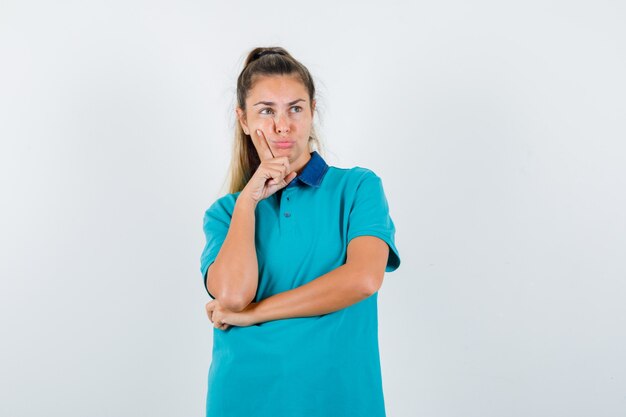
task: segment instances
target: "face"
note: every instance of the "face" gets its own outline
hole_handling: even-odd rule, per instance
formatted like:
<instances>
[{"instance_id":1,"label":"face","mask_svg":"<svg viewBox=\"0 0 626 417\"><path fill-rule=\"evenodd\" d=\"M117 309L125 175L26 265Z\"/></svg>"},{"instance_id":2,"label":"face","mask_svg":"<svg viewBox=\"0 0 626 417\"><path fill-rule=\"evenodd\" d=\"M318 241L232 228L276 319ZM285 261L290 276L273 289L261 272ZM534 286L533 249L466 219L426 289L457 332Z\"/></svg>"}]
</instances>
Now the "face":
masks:
<instances>
[{"instance_id":1,"label":"face","mask_svg":"<svg viewBox=\"0 0 626 417\"><path fill-rule=\"evenodd\" d=\"M291 76L265 76L258 79L246 97L246 112L237 107L237 116L244 131L247 135L255 134L256 129L260 129L263 133L272 152L275 157L288 156L291 165L299 166L310 158L308 141L312 126L313 114L309 100L308 91L298 78ZM314 99L312 105L314 111L315 101Z\"/></svg>"}]
</instances>

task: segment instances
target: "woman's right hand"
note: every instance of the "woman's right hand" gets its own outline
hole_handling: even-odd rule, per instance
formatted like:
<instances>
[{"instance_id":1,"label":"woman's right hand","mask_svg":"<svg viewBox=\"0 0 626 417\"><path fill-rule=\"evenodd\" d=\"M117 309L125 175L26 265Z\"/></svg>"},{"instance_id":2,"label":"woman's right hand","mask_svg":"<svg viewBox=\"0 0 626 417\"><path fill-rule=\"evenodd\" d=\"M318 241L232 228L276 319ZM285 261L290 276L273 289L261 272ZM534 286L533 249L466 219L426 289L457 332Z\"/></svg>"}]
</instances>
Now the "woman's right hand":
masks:
<instances>
[{"instance_id":1,"label":"woman's right hand","mask_svg":"<svg viewBox=\"0 0 626 417\"><path fill-rule=\"evenodd\" d=\"M280 189L285 187L297 176L297 172L292 172L290 166L289 160L287 156L278 157L274 157L263 133L261 130L256 130L251 136L261 162L259 166L240 194L247 194L256 203L272 195Z\"/></svg>"}]
</instances>

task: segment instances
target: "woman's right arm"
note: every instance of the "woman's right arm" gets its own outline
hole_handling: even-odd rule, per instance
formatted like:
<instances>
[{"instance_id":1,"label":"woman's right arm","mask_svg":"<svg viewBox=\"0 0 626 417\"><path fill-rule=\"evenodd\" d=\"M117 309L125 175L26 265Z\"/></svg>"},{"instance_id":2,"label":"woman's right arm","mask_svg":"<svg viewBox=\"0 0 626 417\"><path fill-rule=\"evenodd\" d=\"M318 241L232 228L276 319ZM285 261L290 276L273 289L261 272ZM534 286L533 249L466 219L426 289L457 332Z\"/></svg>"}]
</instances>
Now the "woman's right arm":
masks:
<instances>
[{"instance_id":1,"label":"woman's right arm","mask_svg":"<svg viewBox=\"0 0 626 417\"><path fill-rule=\"evenodd\" d=\"M207 288L215 297L223 307L234 312L239 312L246 308L255 297L258 285L258 266L255 243L255 210L258 202L272 195L278 190L284 188L297 176L297 172L291 170L288 156L274 157L262 131L258 129L252 138L261 161L252 177L238 196L234 208L229 229L215 261L210 265L207 274Z\"/></svg>"},{"instance_id":2,"label":"woman's right arm","mask_svg":"<svg viewBox=\"0 0 626 417\"><path fill-rule=\"evenodd\" d=\"M229 229L219 252L215 260L209 267L207 273L207 287L210 293L215 295L222 306L234 312L241 311L252 302L256 294L258 283L258 266L255 243L255 209L258 202L242 193L236 199Z\"/></svg>"}]
</instances>

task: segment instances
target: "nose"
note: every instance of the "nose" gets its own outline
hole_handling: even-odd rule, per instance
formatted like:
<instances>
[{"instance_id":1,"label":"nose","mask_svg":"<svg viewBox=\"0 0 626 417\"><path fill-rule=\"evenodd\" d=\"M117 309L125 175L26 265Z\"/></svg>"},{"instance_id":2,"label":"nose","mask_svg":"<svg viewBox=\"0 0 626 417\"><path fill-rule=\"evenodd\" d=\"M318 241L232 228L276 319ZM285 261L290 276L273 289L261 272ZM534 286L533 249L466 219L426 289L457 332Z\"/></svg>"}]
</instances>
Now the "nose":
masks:
<instances>
[{"instance_id":1,"label":"nose","mask_svg":"<svg viewBox=\"0 0 626 417\"><path fill-rule=\"evenodd\" d=\"M279 114L276 116L275 123L277 133L288 133L289 131L289 122L288 117Z\"/></svg>"}]
</instances>

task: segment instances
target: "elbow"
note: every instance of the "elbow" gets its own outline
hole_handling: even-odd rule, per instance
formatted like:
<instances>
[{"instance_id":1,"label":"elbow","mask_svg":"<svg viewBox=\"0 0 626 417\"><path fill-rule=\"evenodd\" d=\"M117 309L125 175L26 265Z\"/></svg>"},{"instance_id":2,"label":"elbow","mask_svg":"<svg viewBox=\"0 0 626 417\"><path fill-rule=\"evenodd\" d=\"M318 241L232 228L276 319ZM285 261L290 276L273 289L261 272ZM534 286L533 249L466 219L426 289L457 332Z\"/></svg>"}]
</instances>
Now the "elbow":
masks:
<instances>
[{"instance_id":1,"label":"elbow","mask_svg":"<svg viewBox=\"0 0 626 417\"><path fill-rule=\"evenodd\" d=\"M256 288L248 288L243 291L239 288L232 288L234 283L227 277L235 275L241 275L241 272L225 272L215 263L210 266L208 276L212 277L210 281L207 277L207 287L211 294L215 294L215 298L219 301L220 305L226 309L233 312L241 312L254 300Z\"/></svg>"},{"instance_id":2,"label":"elbow","mask_svg":"<svg viewBox=\"0 0 626 417\"><path fill-rule=\"evenodd\" d=\"M221 306L226 309L233 312L241 312L251 303L255 296L251 297L243 296L241 294L229 293L229 291L215 291L216 296L215 299L217 299Z\"/></svg>"},{"instance_id":3,"label":"elbow","mask_svg":"<svg viewBox=\"0 0 626 417\"><path fill-rule=\"evenodd\" d=\"M250 301L242 299L241 297L224 297L219 299L220 305L226 309L233 312L240 312L244 310L250 303Z\"/></svg>"},{"instance_id":4,"label":"elbow","mask_svg":"<svg viewBox=\"0 0 626 417\"><path fill-rule=\"evenodd\" d=\"M378 291L382 282L382 274L374 272L370 268L366 268L359 265L346 263L345 266L349 266L351 279L350 280L350 287L357 290L363 298L369 297Z\"/></svg>"},{"instance_id":5,"label":"elbow","mask_svg":"<svg viewBox=\"0 0 626 417\"><path fill-rule=\"evenodd\" d=\"M368 297L374 294L379 291L382 285L383 280L384 276L384 272L381 273L377 273L375 274L371 273L367 275L368 279L364 280L365 282L365 292Z\"/></svg>"}]
</instances>

